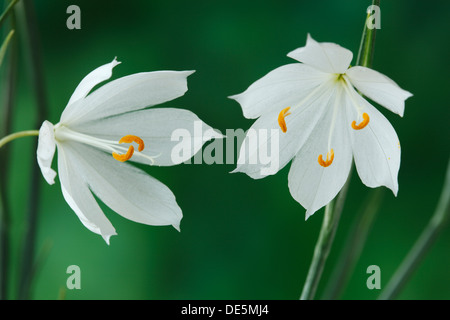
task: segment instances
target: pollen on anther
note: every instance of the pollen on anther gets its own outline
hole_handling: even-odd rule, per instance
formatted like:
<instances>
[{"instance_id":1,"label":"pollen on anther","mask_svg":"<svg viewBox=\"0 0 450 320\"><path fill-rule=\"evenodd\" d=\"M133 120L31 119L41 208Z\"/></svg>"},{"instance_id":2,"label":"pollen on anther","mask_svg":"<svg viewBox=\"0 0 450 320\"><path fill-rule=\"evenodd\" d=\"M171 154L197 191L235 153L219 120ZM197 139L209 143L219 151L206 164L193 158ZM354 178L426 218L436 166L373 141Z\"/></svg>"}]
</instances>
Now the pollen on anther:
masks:
<instances>
[{"instance_id":1,"label":"pollen on anther","mask_svg":"<svg viewBox=\"0 0 450 320\"><path fill-rule=\"evenodd\" d=\"M134 152L134 147L132 146L130 146L126 154L119 154L115 152L112 153L113 158L121 162L124 162L130 159L132 156Z\"/></svg>"},{"instance_id":2,"label":"pollen on anther","mask_svg":"<svg viewBox=\"0 0 450 320\"><path fill-rule=\"evenodd\" d=\"M119 144L126 143L130 143L134 142L138 144L138 151L143 151L144 149L144 142L140 137L133 135L127 135L123 137L119 140ZM112 153L112 156L117 160L121 162L125 162L131 158L134 152L134 146L130 146L125 154L119 154L115 152Z\"/></svg>"},{"instance_id":3,"label":"pollen on anther","mask_svg":"<svg viewBox=\"0 0 450 320\"><path fill-rule=\"evenodd\" d=\"M140 137L133 135L126 135L119 140L119 143L129 143L136 142L138 145L138 151L143 151L145 146L144 143L144 142Z\"/></svg>"},{"instance_id":4,"label":"pollen on anther","mask_svg":"<svg viewBox=\"0 0 450 320\"><path fill-rule=\"evenodd\" d=\"M288 112L290 108L291 107L288 107L284 109L279 113L278 120L278 122L281 129L284 133L287 131L287 125L286 127L285 117L291 114L291 113Z\"/></svg>"},{"instance_id":5,"label":"pollen on anther","mask_svg":"<svg viewBox=\"0 0 450 320\"><path fill-rule=\"evenodd\" d=\"M324 167L327 167L331 165L334 159L334 151L332 148L327 154L325 162L323 159L322 153L320 156L319 154L318 160L319 164Z\"/></svg>"},{"instance_id":6,"label":"pollen on anther","mask_svg":"<svg viewBox=\"0 0 450 320\"><path fill-rule=\"evenodd\" d=\"M370 120L369 115L367 113L363 113L362 118L363 116L363 121L359 124L357 126L356 121L353 121L351 124L351 125L354 130L360 130L367 126Z\"/></svg>"}]
</instances>

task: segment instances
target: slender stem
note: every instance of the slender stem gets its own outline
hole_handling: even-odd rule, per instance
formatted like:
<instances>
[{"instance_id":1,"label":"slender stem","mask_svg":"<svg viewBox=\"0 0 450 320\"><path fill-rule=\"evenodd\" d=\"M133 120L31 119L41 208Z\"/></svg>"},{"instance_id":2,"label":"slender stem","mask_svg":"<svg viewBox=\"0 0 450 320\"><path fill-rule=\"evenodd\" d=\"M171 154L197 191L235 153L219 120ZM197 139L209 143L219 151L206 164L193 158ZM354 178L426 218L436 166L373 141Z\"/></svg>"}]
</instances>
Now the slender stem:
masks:
<instances>
[{"instance_id":1,"label":"slender stem","mask_svg":"<svg viewBox=\"0 0 450 320\"><path fill-rule=\"evenodd\" d=\"M378 299L383 300L395 299L418 266L438 236L447 225L450 220L450 160L449 162L443 188L436 210L427 225L418 239L395 273Z\"/></svg>"},{"instance_id":2,"label":"slender stem","mask_svg":"<svg viewBox=\"0 0 450 320\"><path fill-rule=\"evenodd\" d=\"M5 10L0 17L0 27L4 20L12 10L14 6L18 1L19 0L14 0L12 1L11 1Z\"/></svg>"},{"instance_id":3,"label":"slender stem","mask_svg":"<svg viewBox=\"0 0 450 320\"><path fill-rule=\"evenodd\" d=\"M0 257L1 261L0 270L0 298L2 299L6 298L7 292L8 268L9 252L9 218L7 201L6 196L6 170L4 169L7 165L7 152L4 148L1 153L2 157L0 160L1 169L0 175L2 178L0 185L0 237L1 241L0 250ZM33 136L37 136L40 132L37 130L30 130L14 133L6 136L0 140L0 149L9 142L22 137Z\"/></svg>"},{"instance_id":4,"label":"slender stem","mask_svg":"<svg viewBox=\"0 0 450 320\"><path fill-rule=\"evenodd\" d=\"M17 132L6 136L1 139L0 140L0 148L1 148L8 143L14 140L22 137L33 136L38 136L39 134L39 130L27 130L25 131Z\"/></svg>"},{"instance_id":5,"label":"slender stem","mask_svg":"<svg viewBox=\"0 0 450 320\"><path fill-rule=\"evenodd\" d=\"M371 29L367 28L367 20L371 17L371 12L367 12L366 20L364 25L362 37L358 54L357 59L356 65L368 67L372 65L374 49L375 44L376 28ZM380 7L380 0L373 0L371 4Z\"/></svg>"},{"instance_id":6,"label":"slender stem","mask_svg":"<svg viewBox=\"0 0 450 320\"><path fill-rule=\"evenodd\" d=\"M313 257L303 289L299 300L313 300L327 259L332 245L344 204L351 178L351 171L345 184L337 197L326 206L324 217L318 240L316 244Z\"/></svg>"},{"instance_id":7,"label":"slender stem","mask_svg":"<svg viewBox=\"0 0 450 320\"><path fill-rule=\"evenodd\" d=\"M22 0L17 4L16 8L20 18L20 24L26 50L25 55L30 71L31 81L34 91L37 110L36 126L39 127L45 119L46 114L47 100L40 47L40 40L33 0ZM38 211L40 184L40 171L36 159L32 159L32 164L31 181L29 185L29 193L26 232L24 238L24 244L22 252L22 265L20 273L20 279L18 291L18 299L26 299L30 297L31 287L32 281L35 250L36 234L38 222Z\"/></svg>"},{"instance_id":8,"label":"slender stem","mask_svg":"<svg viewBox=\"0 0 450 320\"><path fill-rule=\"evenodd\" d=\"M9 155L8 148L6 147L0 150L0 299L7 299L8 291L10 247L9 234L10 219L9 206L7 195ZM17 85L18 63L18 45L17 36L8 41L10 49L5 58L7 59L6 70L6 76L5 83L1 85L2 91L2 103L0 132L0 136L6 135L10 132L12 120L12 111L15 104L16 89ZM13 1L8 4L4 3L6 8L0 20L0 27L4 21L9 11L10 13L9 20L10 28L16 29L16 17L14 11L12 10L13 6L17 1Z\"/></svg>"},{"instance_id":9,"label":"slender stem","mask_svg":"<svg viewBox=\"0 0 450 320\"><path fill-rule=\"evenodd\" d=\"M9 44L15 32L15 30L11 30L8 34L0 48L0 66L2 65L3 61L4 58Z\"/></svg>"},{"instance_id":10,"label":"slender stem","mask_svg":"<svg viewBox=\"0 0 450 320\"><path fill-rule=\"evenodd\" d=\"M373 190L372 189L368 200L364 202L364 207L357 216L357 220L354 224L345 244L343 252L339 255L339 261L325 290L322 299L326 300L337 299L340 295L354 269L360 255L364 246L369 232L372 226L381 203L381 198L383 197L385 190L384 188L377 188Z\"/></svg>"}]
</instances>

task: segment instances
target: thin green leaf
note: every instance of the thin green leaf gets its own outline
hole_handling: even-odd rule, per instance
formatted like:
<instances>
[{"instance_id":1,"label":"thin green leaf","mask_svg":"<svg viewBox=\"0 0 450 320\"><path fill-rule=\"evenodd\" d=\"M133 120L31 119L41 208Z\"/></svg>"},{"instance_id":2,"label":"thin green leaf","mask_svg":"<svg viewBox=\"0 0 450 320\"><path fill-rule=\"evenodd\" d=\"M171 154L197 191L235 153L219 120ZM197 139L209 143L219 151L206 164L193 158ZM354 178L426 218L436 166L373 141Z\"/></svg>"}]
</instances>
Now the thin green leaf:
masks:
<instances>
[{"instance_id":1,"label":"thin green leaf","mask_svg":"<svg viewBox=\"0 0 450 320\"><path fill-rule=\"evenodd\" d=\"M7 49L8 45L11 40L13 36L15 31L13 30L11 30L4 41L0 48L0 66L1 66Z\"/></svg>"},{"instance_id":2,"label":"thin green leaf","mask_svg":"<svg viewBox=\"0 0 450 320\"><path fill-rule=\"evenodd\" d=\"M12 10L14 6L19 0L13 0L8 6L5 10L0 17L0 27L5 19Z\"/></svg>"}]
</instances>

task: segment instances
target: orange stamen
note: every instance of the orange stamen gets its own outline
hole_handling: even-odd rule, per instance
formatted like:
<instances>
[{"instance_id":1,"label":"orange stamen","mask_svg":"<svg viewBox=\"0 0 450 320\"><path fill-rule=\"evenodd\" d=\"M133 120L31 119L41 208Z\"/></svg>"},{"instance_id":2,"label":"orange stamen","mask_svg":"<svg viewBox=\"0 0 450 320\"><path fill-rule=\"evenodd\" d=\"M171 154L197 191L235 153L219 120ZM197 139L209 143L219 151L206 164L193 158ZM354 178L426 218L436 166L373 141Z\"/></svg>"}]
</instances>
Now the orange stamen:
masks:
<instances>
[{"instance_id":1,"label":"orange stamen","mask_svg":"<svg viewBox=\"0 0 450 320\"><path fill-rule=\"evenodd\" d=\"M321 166L326 167L330 166L332 164L334 157L334 151L332 148L327 154L326 160L324 162L322 154L318 156L318 161Z\"/></svg>"},{"instance_id":2,"label":"orange stamen","mask_svg":"<svg viewBox=\"0 0 450 320\"><path fill-rule=\"evenodd\" d=\"M119 140L119 143L129 143L136 142L138 145L138 151L143 151L144 149L144 141L139 137L132 135L126 135ZM115 159L119 161L124 162L130 159L132 156L134 152L134 147L130 146L126 154L119 154L115 152L112 153L112 155Z\"/></svg>"},{"instance_id":3,"label":"orange stamen","mask_svg":"<svg viewBox=\"0 0 450 320\"><path fill-rule=\"evenodd\" d=\"M135 142L139 145L138 147L138 151L143 151L144 147L144 142L140 137L133 135L126 135L119 140L119 143L128 143Z\"/></svg>"},{"instance_id":4,"label":"orange stamen","mask_svg":"<svg viewBox=\"0 0 450 320\"><path fill-rule=\"evenodd\" d=\"M287 131L287 125L286 127L285 117L291 114L291 113L288 112L290 108L291 107L288 107L284 109L279 113L278 120L278 122L281 129L284 133Z\"/></svg>"},{"instance_id":5,"label":"orange stamen","mask_svg":"<svg viewBox=\"0 0 450 320\"><path fill-rule=\"evenodd\" d=\"M126 154L123 154L121 155L117 153L113 152L112 155L114 158L115 159L121 162L124 162L130 159L132 156L134 152L134 147L132 146L130 146Z\"/></svg>"},{"instance_id":6,"label":"orange stamen","mask_svg":"<svg viewBox=\"0 0 450 320\"><path fill-rule=\"evenodd\" d=\"M358 130L362 129L368 125L370 119L367 113L363 113L362 118L363 116L363 121L359 124L357 126L356 121L353 121L351 125L354 130Z\"/></svg>"}]
</instances>

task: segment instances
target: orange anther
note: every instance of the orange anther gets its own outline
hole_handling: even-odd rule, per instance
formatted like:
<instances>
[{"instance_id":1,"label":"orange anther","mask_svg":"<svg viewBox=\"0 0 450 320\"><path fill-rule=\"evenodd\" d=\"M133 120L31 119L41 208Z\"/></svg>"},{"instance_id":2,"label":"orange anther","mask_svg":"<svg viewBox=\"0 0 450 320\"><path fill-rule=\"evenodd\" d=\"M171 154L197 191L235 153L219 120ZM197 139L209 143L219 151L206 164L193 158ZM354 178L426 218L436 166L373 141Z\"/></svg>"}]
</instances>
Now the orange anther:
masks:
<instances>
[{"instance_id":1,"label":"orange anther","mask_svg":"<svg viewBox=\"0 0 450 320\"><path fill-rule=\"evenodd\" d=\"M278 122L281 129L284 133L287 131L287 125L286 127L285 117L291 114L291 113L288 112L290 108L291 107L288 107L284 109L279 113L278 120Z\"/></svg>"},{"instance_id":2,"label":"orange anther","mask_svg":"<svg viewBox=\"0 0 450 320\"><path fill-rule=\"evenodd\" d=\"M120 155L120 154L113 152L112 155L114 158L115 159L121 162L124 162L130 159L132 156L134 152L134 147L132 146L131 145L128 149L127 153L125 154Z\"/></svg>"},{"instance_id":3,"label":"orange anther","mask_svg":"<svg viewBox=\"0 0 450 320\"><path fill-rule=\"evenodd\" d=\"M321 166L326 167L330 166L332 164L334 157L334 151L332 148L327 154L326 160L324 162L322 154L318 156L318 161Z\"/></svg>"},{"instance_id":4,"label":"orange anther","mask_svg":"<svg viewBox=\"0 0 450 320\"><path fill-rule=\"evenodd\" d=\"M354 130L358 130L362 129L368 125L370 119L367 113L363 113L362 118L363 116L363 121L359 124L357 126L356 121L353 121L351 125Z\"/></svg>"},{"instance_id":5,"label":"orange anther","mask_svg":"<svg viewBox=\"0 0 450 320\"><path fill-rule=\"evenodd\" d=\"M144 149L144 141L139 137L132 135L126 135L119 140L119 143L129 143L136 142L138 145L138 151L143 151ZM124 162L130 159L132 156L134 152L134 147L130 146L126 154L119 154L115 152L112 153L112 155L115 159L119 161Z\"/></svg>"},{"instance_id":6,"label":"orange anther","mask_svg":"<svg viewBox=\"0 0 450 320\"><path fill-rule=\"evenodd\" d=\"M119 143L128 143L135 142L139 145L138 147L138 151L142 151L144 148L144 142L140 137L133 135L127 135L123 137L119 140Z\"/></svg>"}]
</instances>

